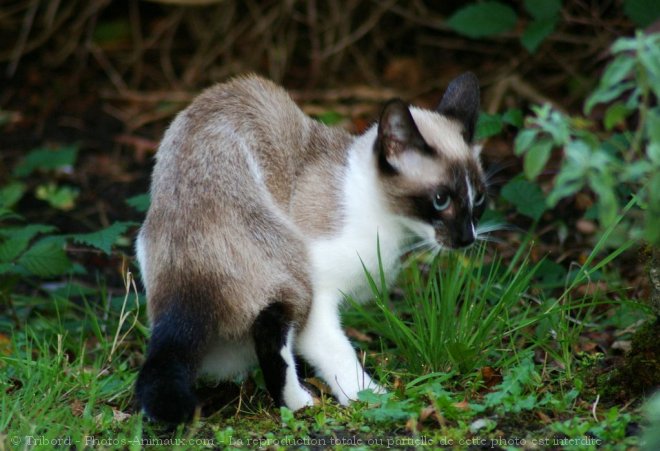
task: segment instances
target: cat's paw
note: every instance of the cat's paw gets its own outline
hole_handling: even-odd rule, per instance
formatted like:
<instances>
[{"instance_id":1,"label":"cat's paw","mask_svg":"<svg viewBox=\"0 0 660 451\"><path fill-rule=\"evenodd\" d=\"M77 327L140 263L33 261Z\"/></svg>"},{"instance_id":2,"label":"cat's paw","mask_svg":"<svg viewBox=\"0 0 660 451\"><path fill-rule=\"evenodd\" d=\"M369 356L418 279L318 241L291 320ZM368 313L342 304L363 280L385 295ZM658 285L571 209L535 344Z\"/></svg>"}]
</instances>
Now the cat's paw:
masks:
<instances>
[{"instance_id":1,"label":"cat's paw","mask_svg":"<svg viewBox=\"0 0 660 451\"><path fill-rule=\"evenodd\" d=\"M314 399L310 393L304 388L300 386L289 389L285 389L285 393L283 395L283 399L284 403L290 410L294 411L299 410L303 408L315 405Z\"/></svg>"}]
</instances>

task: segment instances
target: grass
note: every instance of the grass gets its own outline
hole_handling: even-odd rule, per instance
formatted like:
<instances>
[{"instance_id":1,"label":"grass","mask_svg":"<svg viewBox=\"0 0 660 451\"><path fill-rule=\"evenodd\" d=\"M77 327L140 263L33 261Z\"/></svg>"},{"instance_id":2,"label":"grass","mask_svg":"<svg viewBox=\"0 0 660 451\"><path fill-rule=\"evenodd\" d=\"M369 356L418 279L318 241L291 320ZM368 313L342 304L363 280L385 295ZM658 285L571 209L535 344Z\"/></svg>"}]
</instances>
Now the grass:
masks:
<instances>
[{"instance_id":1,"label":"grass","mask_svg":"<svg viewBox=\"0 0 660 451\"><path fill-rule=\"evenodd\" d=\"M573 292L620 252L619 248L600 261L590 258L563 289L539 288L542 284L538 274L543 262L531 263L524 249L510 264L488 256L484 247L469 252L443 255L423 265L412 264L402 273L400 300L385 288L383 274L370 278L376 301L370 306L359 306L345 317L350 326L381 339L359 343L368 356L366 364L387 380L388 394L361 393L360 401L344 409L327 397L317 406L298 413L272 407L257 374L241 387L241 396L209 417L173 431L146 422L133 406L132 389L147 338L143 302L129 276L124 293L110 293L106 288L85 289L73 282L47 289L42 287L32 296L11 296L18 323L2 334L0 365L2 396L0 417L1 441L11 449L45 449L57 445L92 449L141 448L147 445L173 446L178 449L331 446L348 449L377 447L416 448L443 445L463 448L471 445L517 449L527 446L559 446L565 449L625 449L639 445L639 438L627 431L641 420L639 411L626 406L604 406L586 381L599 359L576 359L573 350L586 323L597 322L595 307L614 301L593 295L573 299ZM634 305L622 303L617 307L634 313ZM541 364L534 356L545 356Z\"/></svg>"},{"instance_id":2,"label":"grass","mask_svg":"<svg viewBox=\"0 0 660 451\"><path fill-rule=\"evenodd\" d=\"M643 315L635 304L577 290L602 276L605 267L630 246L628 242L597 260L614 225L606 231L582 266L549 284L545 260L531 262L532 234L528 235L513 258L505 262L490 254L484 245L463 253L442 254L433 259L411 258L394 291L387 287L382 267L376 276L365 273L376 301L345 312L346 325L363 332L360 343L368 366L390 390L387 394L361 393L359 401L346 408L323 396L320 405L301 412L275 408L266 393L258 370L240 386L240 392L209 416L171 431L146 421L133 404L133 388L148 336L143 299L129 271L123 268L124 290L110 289L100 282L90 288L71 279L63 281L29 272L9 272L0 288L9 312L0 322L0 426L2 447L14 449L48 449L54 446L84 449L140 449L146 446L183 449L335 446L340 449L394 447L422 448L431 446L524 448L528 445L581 449L597 446L620 450L639 445L639 438L628 430L642 419L638 408L601 403L589 376L599 363L598 354L579 355L574 351L587 328L598 327L601 315L615 308L631 322ZM2 245L8 261L24 261L18 252L8 253L6 240ZM39 257L36 269L48 268ZM29 239L20 244L29 253ZM6 233L21 233L19 227Z\"/></svg>"},{"instance_id":3,"label":"grass","mask_svg":"<svg viewBox=\"0 0 660 451\"><path fill-rule=\"evenodd\" d=\"M368 328L386 341L395 345L398 355L405 360L404 366L414 373L434 371L447 371L452 368L464 373L483 365L493 350L508 347L517 340L514 326L529 322L529 308L516 309L523 294L529 291L534 276L542 262L531 265L527 257L523 257L517 269L513 263L505 266L497 257L486 261L486 246L481 246L465 253L438 254L425 269L429 272L426 278L418 264L408 265L402 278L407 282L400 284L404 294L394 307L381 267L378 281L366 274L374 295L377 315L371 307L352 302L353 307ZM500 353L500 357L504 357L507 353ZM495 358L498 365L501 358Z\"/></svg>"}]
</instances>

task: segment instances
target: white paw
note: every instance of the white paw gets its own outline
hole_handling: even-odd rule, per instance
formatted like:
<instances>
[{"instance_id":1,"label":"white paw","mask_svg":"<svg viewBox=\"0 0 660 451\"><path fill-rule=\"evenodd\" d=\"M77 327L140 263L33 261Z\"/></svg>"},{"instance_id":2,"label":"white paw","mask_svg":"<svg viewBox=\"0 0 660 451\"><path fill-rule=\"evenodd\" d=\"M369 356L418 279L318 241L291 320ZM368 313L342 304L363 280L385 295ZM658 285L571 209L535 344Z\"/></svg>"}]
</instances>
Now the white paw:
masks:
<instances>
[{"instance_id":1,"label":"white paw","mask_svg":"<svg viewBox=\"0 0 660 451\"><path fill-rule=\"evenodd\" d=\"M283 396L285 405L291 410L294 411L307 407L314 405L314 401L312 395L305 389L299 385L296 387L286 387Z\"/></svg>"}]
</instances>

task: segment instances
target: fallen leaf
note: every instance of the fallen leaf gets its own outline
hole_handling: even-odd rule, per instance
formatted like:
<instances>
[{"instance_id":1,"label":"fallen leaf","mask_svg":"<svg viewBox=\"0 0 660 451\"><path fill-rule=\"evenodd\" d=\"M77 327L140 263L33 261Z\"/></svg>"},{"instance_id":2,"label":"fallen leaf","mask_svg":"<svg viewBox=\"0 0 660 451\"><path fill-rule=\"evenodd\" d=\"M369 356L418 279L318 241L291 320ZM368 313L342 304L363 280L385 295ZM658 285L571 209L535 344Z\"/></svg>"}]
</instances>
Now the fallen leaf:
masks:
<instances>
[{"instance_id":1,"label":"fallen leaf","mask_svg":"<svg viewBox=\"0 0 660 451\"><path fill-rule=\"evenodd\" d=\"M470 409L469 403L465 400L464 400L460 402L453 403L453 406L458 409L464 411L469 411Z\"/></svg>"},{"instance_id":2,"label":"fallen leaf","mask_svg":"<svg viewBox=\"0 0 660 451\"><path fill-rule=\"evenodd\" d=\"M12 343L10 337L4 334L0 334L0 353L4 355L8 356L11 354L12 350Z\"/></svg>"},{"instance_id":3,"label":"fallen leaf","mask_svg":"<svg viewBox=\"0 0 660 451\"><path fill-rule=\"evenodd\" d=\"M489 366L481 367L481 375L484 383L486 387L490 388L501 383L502 381L502 376L499 370L496 370Z\"/></svg>"},{"instance_id":4,"label":"fallen leaf","mask_svg":"<svg viewBox=\"0 0 660 451\"><path fill-rule=\"evenodd\" d=\"M419 424L416 418L412 417L407 420L405 429L413 434L419 431L421 427L421 424Z\"/></svg>"},{"instance_id":5,"label":"fallen leaf","mask_svg":"<svg viewBox=\"0 0 660 451\"><path fill-rule=\"evenodd\" d=\"M597 231L597 227L595 223L595 222L589 220L583 219L579 219L576 223L576 229L581 233L586 235L590 235L596 232Z\"/></svg>"},{"instance_id":6,"label":"fallen leaf","mask_svg":"<svg viewBox=\"0 0 660 451\"><path fill-rule=\"evenodd\" d=\"M330 387L321 380L315 377L305 378L305 382L317 389L321 394L324 394L331 393L331 391Z\"/></svg>"},{"instance_id":7,"label":"fallen leaf","mask_svg":"<svg viewBox=\"0 0 660 451\"><path fill-rule=\"evenodd\" d=\"M345 330L346 335L350 338L352 338L356 340L368 343L371 343L373 340L370 336L356 329L351 327L347 327Z\"/></svg>"},{"instance_id":8,"label":"fallen leaf","mask_svg":"<svg viewBox=\"0 0 660 451\"><path fill-rule=\"evenodd\" d=\"M553 422L551 418L549 416L542 412L537 410L538 411L535 411L536 414L539 418L544 424L549 424Z\"/></svg>"},{"instance_id":9,"label":"fallen leaf","mask_svg":"<svg viewBox=\"0 0 660 451\"><path fill-rule=\"evenodd\" d=\"M428 406L423 408L420 412L419 417L420 422L423 422L427 420L431 415L435 414L436 410L433 406Z\"/></svg>"},{"instance_id":10,"label":"fallen leaf","mask_svg":"<svg viewBox=\"0 0 660 451\"><path fill-rule=\"evenodd\" d=\"M113 408L113 419L118 422L122 422L131 417L131 414L125 413Z\"/></svg>"},{"instance_id":11,"label":"fallen leaf","mask_svg":"<svg viewBox=\"0 0 660 451\"><path fill-rule=\"evenodd\" d=\"M629 340L618 340L613 343L612 342L611 348L613 349L620 350L626 352L630 351L632 347L632 342Z\"/></svg>"},{"instance_id":12,"label":"fallen leaf","mask_svg":"<svg viewBox=\"0 0 660 451\"><path fill-rule=\"evenodd\" d=\"M70 408L73 416L78 417L82 416L82 415L84 411L84 406L82 402L78 399L76 399L71 403Z\"/></svg>"}]
</instances>

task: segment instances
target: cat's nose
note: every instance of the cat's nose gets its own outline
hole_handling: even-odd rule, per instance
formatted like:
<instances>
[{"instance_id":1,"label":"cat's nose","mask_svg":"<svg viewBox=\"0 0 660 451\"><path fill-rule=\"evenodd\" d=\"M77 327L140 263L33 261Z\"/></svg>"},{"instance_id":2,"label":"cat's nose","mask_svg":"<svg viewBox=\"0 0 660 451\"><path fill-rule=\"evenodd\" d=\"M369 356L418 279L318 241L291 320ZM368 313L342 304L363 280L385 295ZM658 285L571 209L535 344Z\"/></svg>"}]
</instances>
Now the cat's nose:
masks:
<instances>
[{"instance_id":1,"label":"cat's nose","mask_svg":"<svg viewBox=\"0 0 660 451\"><path fill-rule=\"evenodd\" d=\"M468 227L464 227L461 232L457 238L457 243L459 247L465 247L469 246L475 242L475 237L474 230L471 223Z\"/></svg>"}]
</instances>

